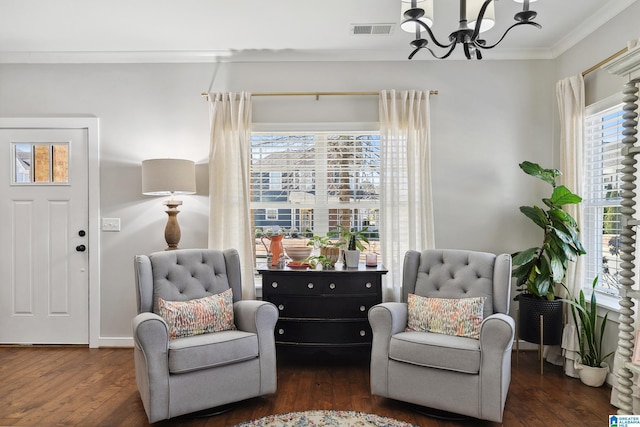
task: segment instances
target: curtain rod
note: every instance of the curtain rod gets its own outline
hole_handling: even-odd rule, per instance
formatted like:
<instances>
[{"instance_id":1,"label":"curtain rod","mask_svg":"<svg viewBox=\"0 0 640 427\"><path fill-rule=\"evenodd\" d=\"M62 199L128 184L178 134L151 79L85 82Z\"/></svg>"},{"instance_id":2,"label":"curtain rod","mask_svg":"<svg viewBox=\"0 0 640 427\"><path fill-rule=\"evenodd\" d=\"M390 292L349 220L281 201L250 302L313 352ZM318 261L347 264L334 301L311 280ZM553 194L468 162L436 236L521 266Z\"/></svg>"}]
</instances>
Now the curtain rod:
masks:
<instances>
[{"instance_id":1,"label":"curtain rod","mask_svg":"<svg viewBox=\"0 0 640 427\"><path fill-rule=\"evenodd\" d=\"M598 69L605 64L609 62L623 54L627 52L628 49L626 47L622 49L603 60L586 70L582 72L582 76L584 77L588 74Z\"/></svg>"},{"instance_id":2,"label":"curtain rod","mask_svg":"<svg viewBox=\"0 0 640 427\"><path fill-rule=\"evenodd\" d=\"M371 91L367 91L363 92L264 92L252 93L251 96L315 96L317 101L320 96L360 96L364 95L369 96L375 96L379 95L379 92ZM438 90L430 90L429 93L431 95L438 95ZM208 93L202 93L200 94L208 100Z\"/></svg>"}]
</instances>

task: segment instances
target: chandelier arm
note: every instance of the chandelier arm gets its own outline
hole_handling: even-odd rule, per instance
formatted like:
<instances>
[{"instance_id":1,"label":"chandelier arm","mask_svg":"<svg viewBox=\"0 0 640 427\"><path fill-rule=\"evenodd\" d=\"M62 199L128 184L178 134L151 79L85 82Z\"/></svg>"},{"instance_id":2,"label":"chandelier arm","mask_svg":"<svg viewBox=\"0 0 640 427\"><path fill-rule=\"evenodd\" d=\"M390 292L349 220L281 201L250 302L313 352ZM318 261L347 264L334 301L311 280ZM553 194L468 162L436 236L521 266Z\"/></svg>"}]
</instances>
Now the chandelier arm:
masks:
<instances>
[{"instance_id":1,"label":"chandelier arm","mask_svg":"<svg viewBox=\"0 0 640 427\"><path fill-rule=\"evenodd\" d=\"M449 57L453 52L456 46L455 42L454 44L451 44L449 49L447 53L442 56L437 56L434 52L433 50L428 47L426 47L427 51L428 49L434 58L435 57L437 59L445 59Z\"/></svg>"},{"instance_id":2,"label":"chandelier arm","mask_svg":"<svg viewBox=\"0 0 640 427\"><path fill-rule=\"evenodd\" d=\"M485 12L488 6L493 0L486 0L483 4L481 8L477 17L475 28L473 33L471 37L471 40L476 40L479 35L480 31L481 24L484 17Z\"/></svg>"},{"instance_id":3,"label":"chandelier arm","mask_svg":"<svg viewBox=\"0 0 640 427\"><path fill-rule=\"evenodd\" d=\"M432 42L438 46L442 48L448 48L453 44L451 43L446 45L439 42L427 24L416 18L411 18L413 19L408 19L407 21L415 22L415 23L420 25L428 34Z\"/></svg>"},{"instance_id":4,"label":"chandelier arm","mask_svg":"<svg viewBox=\"0 0 640 427\"><path fill-rule=\"evenodd\" d=\"M438 56L432 49L426 46L419 47L414 50L409 56L408 59L412 59L415 54L418 53L419 50L424 49L428 50L434 58L439 59L445 59L451 55L456 46L456 44L452 44L452 45L446 47L450 47L446 54L442 56Z\"/></svg>"},{"instance_id":5,"label":"chandelier arm","mask_svg":"<svg viewBox=\"0 0 640 427\"><path fill-rule=\"evenodd\" d=\"M538 28L541 28L541 25L535 22L531 21L525 21L521 22L517 22L509 27L503 34L497 42L491 45L485 45L479 44L474 42L475 46L484 49L491 49L497 46L506 36L510 31L511 30L516 27L522 25L532 25Z\"/></svg>"}]
</instances>

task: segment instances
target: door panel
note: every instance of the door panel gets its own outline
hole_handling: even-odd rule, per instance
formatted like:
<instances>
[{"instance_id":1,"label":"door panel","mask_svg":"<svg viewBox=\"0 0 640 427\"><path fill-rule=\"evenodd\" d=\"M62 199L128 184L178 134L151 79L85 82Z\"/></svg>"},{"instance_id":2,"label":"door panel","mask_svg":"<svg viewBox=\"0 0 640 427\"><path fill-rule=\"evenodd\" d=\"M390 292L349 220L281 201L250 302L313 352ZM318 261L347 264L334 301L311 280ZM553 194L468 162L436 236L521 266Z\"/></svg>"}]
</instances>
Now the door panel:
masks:
<instances>
[{"instance_id":1,"label":"door panel","mask_svg":"<svg viewBox=\"0 0 640 427\"><path fill-rule=\"evenodd\" d=\"M87 137L85 129L0 129L0 170L9 170L0 176L0 211L7 213L6 220L0 222L0 240L11 252L0 257L0 343L69 344L88 344L88 266L87 252L76 252L76 245L87 244L87 236L78 236L79 230L88 230L88 190ZM31 177L22 182L17 179L16 144L22 147L33 147L33 155L20 154L19 165L30 171Z\"/></svg>"}]
</instances>

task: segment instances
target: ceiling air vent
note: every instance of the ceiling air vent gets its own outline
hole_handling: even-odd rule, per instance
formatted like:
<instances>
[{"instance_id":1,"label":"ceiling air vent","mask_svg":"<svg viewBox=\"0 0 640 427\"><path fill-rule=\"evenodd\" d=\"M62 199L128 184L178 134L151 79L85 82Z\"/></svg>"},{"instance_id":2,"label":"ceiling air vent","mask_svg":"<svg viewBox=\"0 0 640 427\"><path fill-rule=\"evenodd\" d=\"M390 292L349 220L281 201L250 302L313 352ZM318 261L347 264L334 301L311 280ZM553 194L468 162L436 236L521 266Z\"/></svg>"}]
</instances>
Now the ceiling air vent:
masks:
<instances>
[{"instance_id":1,"label":"ceiling air vent","mask_svg":"<svg viewBox=\"0 0 640 427\"><path fill-rule=\"evenodd\" d=\"M393 24L351 24L351 35L387 35L391 34L393 28Z\"/></svg>"}]
</instances>

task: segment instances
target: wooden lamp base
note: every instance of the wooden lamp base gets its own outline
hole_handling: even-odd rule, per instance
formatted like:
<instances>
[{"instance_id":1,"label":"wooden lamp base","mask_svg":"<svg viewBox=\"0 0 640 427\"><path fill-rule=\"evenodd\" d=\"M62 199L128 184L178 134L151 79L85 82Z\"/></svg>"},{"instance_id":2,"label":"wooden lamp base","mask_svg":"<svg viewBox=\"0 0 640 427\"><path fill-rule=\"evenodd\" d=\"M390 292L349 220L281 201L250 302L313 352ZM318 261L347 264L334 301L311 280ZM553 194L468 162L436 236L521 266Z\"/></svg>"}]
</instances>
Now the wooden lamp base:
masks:
<instances>
[{"instance_id":1,"label":"wooden lamp base","mask_svg":"<svg viewBox=\"0 0 640 427\"><path fill-rule=\"evenodd\" d=\"M163 204L167 206L166 212L168 215L168 220L165 229L165 239L168 246L165 250L173 250L178 249L178 244L181 237L181 233L177 218L179 211L177 207L181 205L182 201L171 199L164 202Z\"/></svg>"}]
</instances>

